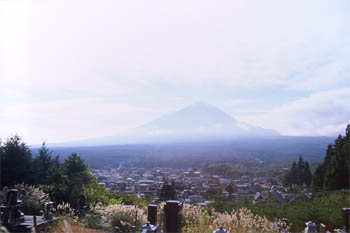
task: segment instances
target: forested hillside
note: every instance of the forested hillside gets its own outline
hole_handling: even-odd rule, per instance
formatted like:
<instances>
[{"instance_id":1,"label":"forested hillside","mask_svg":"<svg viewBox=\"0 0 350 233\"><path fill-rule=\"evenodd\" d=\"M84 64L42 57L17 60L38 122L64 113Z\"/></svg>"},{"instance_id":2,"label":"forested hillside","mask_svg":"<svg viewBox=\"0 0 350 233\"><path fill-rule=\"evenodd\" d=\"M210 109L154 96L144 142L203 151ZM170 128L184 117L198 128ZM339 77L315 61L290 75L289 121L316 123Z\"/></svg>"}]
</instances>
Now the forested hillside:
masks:
<instances>
[{"instance_id":1,"label":"forested hillside","mask_svg":"<svg viewBox=\"0 0 350 233\"><path fill-rule=\"evenodd\" d=\"M325 157L323 163L318 166L315 172L313 186L314 191L324 191L342 189L350 189L350 128L350 123L346 129L346 134L343 136L339 135L334 144L330 144L327 149Z\"/></svg>"}]
</instances>

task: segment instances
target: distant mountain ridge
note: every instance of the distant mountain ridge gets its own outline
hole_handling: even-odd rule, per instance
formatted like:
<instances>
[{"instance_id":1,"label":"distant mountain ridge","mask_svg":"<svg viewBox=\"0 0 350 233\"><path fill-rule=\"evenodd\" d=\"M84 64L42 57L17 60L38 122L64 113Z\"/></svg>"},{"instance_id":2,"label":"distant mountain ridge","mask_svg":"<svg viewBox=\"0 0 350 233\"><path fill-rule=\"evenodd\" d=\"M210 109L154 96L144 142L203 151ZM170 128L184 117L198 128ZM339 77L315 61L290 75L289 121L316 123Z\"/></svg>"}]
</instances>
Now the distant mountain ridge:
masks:
<instances>
[{"instance_id":1,"label":"distant mountain ridge","mask_svg":"<svg viewBox=\"0 0 350 233\"><path fill-rule=\"evenodd\" d=\"M140 127L136 129L149 135L169 135L181 137L208 137L213 136L217 137L224 136L224 137L231 136L276 136L281 135L276 131L252 126L248 124L238 121L218 108L214 106L201 102L197 102L186 107L174 113L166 115Z\"/></svg>"},{"instance_id":2,"label":"distant mountain ridge","mask_svg":"<svg viewBox=\"0 0 350 233\"><path fill-rule=\"evenodd\" d=\"M253 126L243 122L238 121L215 106L201 102L197 102L175 112L165 115L139 127L135 128L124 134L99 138L95 138L73 142L50 144L52 146L87 146L108 145L149 143L166 143L205 140L216 140L243 137L278 136L281 135L276 131Z\"/></svg>"}]
</instances>

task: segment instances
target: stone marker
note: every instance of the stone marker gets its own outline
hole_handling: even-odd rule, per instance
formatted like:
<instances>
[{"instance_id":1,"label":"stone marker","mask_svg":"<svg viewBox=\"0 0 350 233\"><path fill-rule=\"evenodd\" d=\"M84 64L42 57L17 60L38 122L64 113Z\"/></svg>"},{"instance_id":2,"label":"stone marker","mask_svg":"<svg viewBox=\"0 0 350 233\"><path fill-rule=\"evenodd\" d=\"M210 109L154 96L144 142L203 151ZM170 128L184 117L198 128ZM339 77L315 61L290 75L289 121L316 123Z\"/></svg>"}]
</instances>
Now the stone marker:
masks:
<instances>
[{"instance_id":1,"label":"stone marker","mask_svg":"<svg viewBox=\"0 0 350 233\"><path fill-rule=\"evenodd\" d=\"M45 207L44 218L45 220L49 220L53 218L53 211L52 213L53 203L55 202L49 201L45 203Z\"/></svg>"},{"instance_id":2,"label":"stone marker","mask_svg":"<svg viewBox=\"0 0 350 233\"><path fill-rule=\"evenodd\" d=\"M346 232L350 232L349 221L350 223L350 208L342 208L343 222L343 230Z\"/></svg>"},{"instance_id":3,"label":"stone marker","mask_svg":"<svg viewBox=\"0 0 350 233\"><path fill-rule=\"evenodd\" d=\"M148 221L151 223L149 224L156 225L157 223L157 205L150 204L149 206L148 204Z\"/></svg>"},{"instance_id":4,"label":"stone marker","mask_svg":"<svg viewBox=\"0 0 350 233\"><path fill-rule=\"evenodd\" d=\"M21 202L18 198L18 193L17 189L10 189L7 194L6 205L1 207L2 211L1 219L3 224L10 229L15 229L19 224L24 222L25 221L24 214L19 210Z\"/></svg>"},{"instance_id":5,"label":"stone marker","mask_svg":"<svg viewBox=\"0 0 350 233\"><path fill-rule=\"evenodd\" d=\"M181 232L182 224L181 225L182 217L182 203L176 200L168 200L164 206L164 232L167 233L174 233Z\"/></svg>"}]
</instances>

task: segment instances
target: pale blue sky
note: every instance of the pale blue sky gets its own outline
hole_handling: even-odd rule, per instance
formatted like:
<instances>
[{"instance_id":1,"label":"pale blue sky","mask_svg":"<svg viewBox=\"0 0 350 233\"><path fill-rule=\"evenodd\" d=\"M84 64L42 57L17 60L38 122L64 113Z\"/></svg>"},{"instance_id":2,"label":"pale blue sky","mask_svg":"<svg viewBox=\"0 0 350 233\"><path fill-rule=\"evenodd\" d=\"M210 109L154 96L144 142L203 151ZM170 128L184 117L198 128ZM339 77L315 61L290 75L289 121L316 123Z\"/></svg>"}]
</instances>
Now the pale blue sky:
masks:
<instances>
[{"instance_id":1,"label":"pale blue sky","mask_svg":"<svg viewBox=\"0 0 350 233\"><path fill-rule=\"evenodd\" d=\"M162 1L66 0L0 0L0 139L18 133L27 143L56 142L111 135L136 127L156 118L197 101L213 104L237 119L255 125L276 130L285 135L322 135L333 136L344 132L346 124L350 123L350 1L297 0L283 1L278 0L192 1Z\"/></svg>"}]
</instances>

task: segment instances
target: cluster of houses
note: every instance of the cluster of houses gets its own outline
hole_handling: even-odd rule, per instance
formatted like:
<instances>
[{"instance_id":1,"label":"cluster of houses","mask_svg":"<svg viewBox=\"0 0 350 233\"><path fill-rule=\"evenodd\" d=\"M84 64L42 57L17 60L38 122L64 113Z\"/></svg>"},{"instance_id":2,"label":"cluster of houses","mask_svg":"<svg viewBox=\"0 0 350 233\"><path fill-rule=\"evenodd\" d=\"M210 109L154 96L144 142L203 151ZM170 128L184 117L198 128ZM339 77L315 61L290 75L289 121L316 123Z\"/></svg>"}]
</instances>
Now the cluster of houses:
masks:
<instances>
[{"instance_id":1,"label":"cluster of houses","mask_svg":"<svg viewBox=\"0 0 350 233\"><path fill-rule=\"evenodd\" d=\"M124 169L122 168L116 169L112 168L100 170L93 168L93 172L98 179L99 184L103 185L112 192L118 192L128 194L134 194L141 198L146 198L153 201L159 200L160 191L165 181L173 185L176 191L177 198L187 203L206 205L212 200L215 195L220 194L226 197L230 197L234 200L252 201L256 202L271 196L280 202L289 202L297 197L289 196L286 188L280 185L273 185L264 177L253 177L244 175L237 179L233 179L221 176L209 174L202 174L199 170L193 169L153 168L155 169L131 168ZM309 194L306 190L305 194Z\"/></svg>"}]
</instances>

